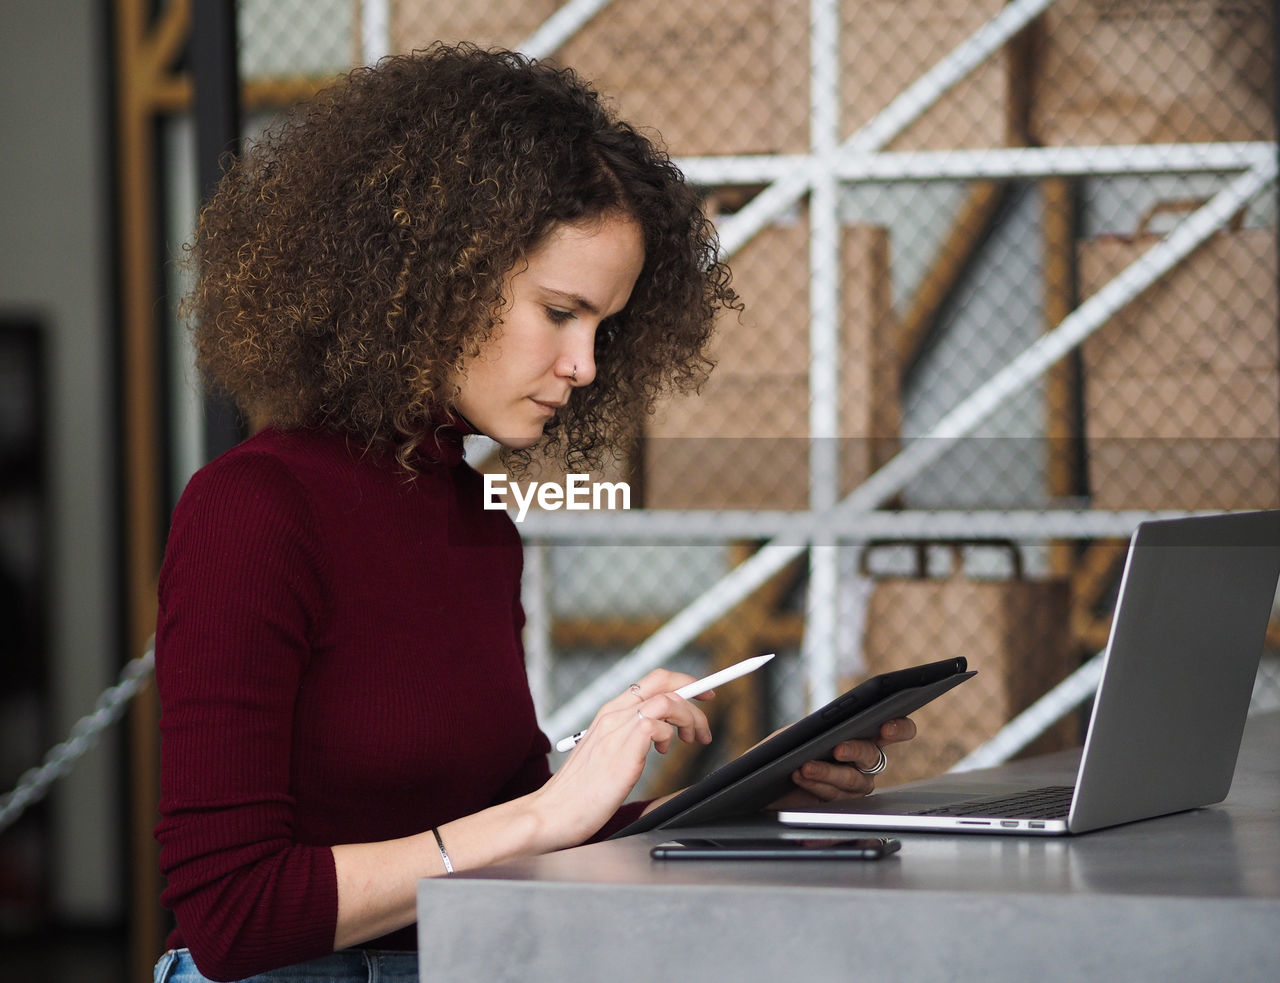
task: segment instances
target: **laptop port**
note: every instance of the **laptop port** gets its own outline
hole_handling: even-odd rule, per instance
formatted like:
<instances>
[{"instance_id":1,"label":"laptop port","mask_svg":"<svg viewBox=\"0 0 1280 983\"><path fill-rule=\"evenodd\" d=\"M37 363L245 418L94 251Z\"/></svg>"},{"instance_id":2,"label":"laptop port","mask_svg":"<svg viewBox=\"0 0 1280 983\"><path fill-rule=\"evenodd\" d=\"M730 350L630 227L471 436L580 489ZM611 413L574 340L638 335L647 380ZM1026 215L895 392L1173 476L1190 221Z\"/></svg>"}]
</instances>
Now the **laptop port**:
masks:
<instances>
[{"instance_id":1,"label":"laptop port","mask_svg":"<svg viewBox=\"0 0 1280 983\"><path fill-rule=\"evenodd\" d=\"M1019 826L1019 822L1015 820L1002 820L1000 823L1001 826L1005 828L1016 828Z\"/></svg>"},{"instance_id":2,"label":"laptop port","mask_svg":"<svg viewBox=\"0 0 1280 983\"><path fill-rule=\"evenodd\" d=\"M1029 827L1033 829L1042 829L1046 828L1046 823L1039 821L1029 821Z\"/></svg>"}]
</instances>

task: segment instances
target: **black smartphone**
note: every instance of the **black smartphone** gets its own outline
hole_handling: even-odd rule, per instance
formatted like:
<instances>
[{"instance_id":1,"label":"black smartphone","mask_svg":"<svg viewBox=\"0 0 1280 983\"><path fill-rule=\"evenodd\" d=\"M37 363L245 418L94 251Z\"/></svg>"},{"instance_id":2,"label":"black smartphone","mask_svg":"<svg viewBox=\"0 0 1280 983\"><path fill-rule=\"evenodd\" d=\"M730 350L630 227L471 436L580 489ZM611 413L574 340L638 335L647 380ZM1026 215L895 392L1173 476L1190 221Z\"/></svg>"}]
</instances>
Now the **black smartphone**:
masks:
<instances>
[{"instance_id":1,"label":"black smartphone","mask_svg":"<svg viewBox=\"0 0 1280 983\"><path fill-rule=\"evenodd\" d=\"M651 858L663 860L692 859L700 860L824 859L879 860L901 849L901 841L891 837L864 837L852 838L806 837L801 838L722 839L684 838L663 842L650 849Z\"/></svg>"}]
</instances>

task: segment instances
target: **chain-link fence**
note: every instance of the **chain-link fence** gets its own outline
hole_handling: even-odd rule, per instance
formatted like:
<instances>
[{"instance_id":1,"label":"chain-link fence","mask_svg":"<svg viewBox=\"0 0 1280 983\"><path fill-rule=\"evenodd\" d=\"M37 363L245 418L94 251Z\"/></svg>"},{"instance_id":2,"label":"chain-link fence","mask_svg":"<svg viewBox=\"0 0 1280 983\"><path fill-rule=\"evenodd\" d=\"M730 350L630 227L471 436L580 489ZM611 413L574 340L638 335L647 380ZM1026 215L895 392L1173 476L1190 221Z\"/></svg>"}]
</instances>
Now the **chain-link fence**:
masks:
<instances>
[{"instance_id":1,"label":"chain-link fence","mask_svg":"<svg viewBox=\"0 0 1280 983\"><path fill-rule=\"evenodd\" d=\"M577 0L242 1L239 8L244 80L326 73L442 39L518 47L591 77L626 117L656 133L705 195L746 312L723 320L714 347L718 366L701 394L667 403L605 478L630 482L630 512L531 514L527 519L530 674L548 727L571 733L597 703L658 662L700 671L763 651L781 652L768 671L734 683L715 708L722 752L738 749L870 671L965 654L981 677L922 714L916 750L895 754L895 779L950 767L1104 647L1126 538L1142 511L1280 507L1280 351L1276 255L1274 5L1268 0ZM1280 634L1273 623L1257 700L1280 704ZM1057 747L1081 737L1071 711L1032 746ZM656 787L706 764L677 757L652 779Z\"/></svg>"}]
</instances>

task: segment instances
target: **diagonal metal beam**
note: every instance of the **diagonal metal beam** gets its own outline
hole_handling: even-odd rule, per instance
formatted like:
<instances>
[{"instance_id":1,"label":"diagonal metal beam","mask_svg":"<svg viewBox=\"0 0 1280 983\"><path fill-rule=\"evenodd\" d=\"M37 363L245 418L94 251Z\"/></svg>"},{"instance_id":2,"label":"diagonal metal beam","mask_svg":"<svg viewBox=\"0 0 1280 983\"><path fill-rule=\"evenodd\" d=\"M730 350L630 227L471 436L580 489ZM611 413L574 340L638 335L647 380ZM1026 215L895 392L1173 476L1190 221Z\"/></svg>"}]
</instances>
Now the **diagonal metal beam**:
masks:
<instances>
[{"instance_id":1,"label":"diagonal metal beam","mask_svg":"<svg viewBox=\"0 0 1280 983\"><path fill-rule=\"evenodd\" d=\"M841 144L836 156L871 153L884 147L907 128L953 87L998 50L1052 4L1055 0L1014 0L899 95L884 109ZM721 257L728 258L763 228L783 215L810 187L820 168L832 166L835 162L811 158L792 174L781 177L748 205L720 223Z\"/></svg>"},{"instance_id":2,"label":"diagonal metal beam","mask_svg":"<svg viewBox=\"0 0 1280 983\"><path fill-rule=\"evenodd\" d=\"M1053 329L1040 337L982 387L963 400L928 433L916 439L835 507L834 513L846 519L876 507L983 422L1005 400L1020 391L1187 256L1235 214L1276 180L1276 161L1267 161L1239 176ZM602 704L691 640L707 626L725 614L807 548L806 543L771 541L746 562L733 570L549 718L546 725L553 731L576 729ZM815 523L822 524L822 515L813 516Z\"/></svg>"},{"instance_id":3,"label":"diagonal metal beam","mask_svg":"<svg viewBox=\"0 0 1280 983\"><path fill-rule=\"evenodd\" d=\"M1008 760L1029 745L1059 719L1086 700L1093 696L1100 681L1105 660L1105 652L1096 654L1026 709L1011 720L995 735L951 768L950 772L961 772L993 766Z\"/></svg>"},{"instance_id":4,"label":"diagonal metal beam","mask_svg":"<svg viewBox=\"0 0 1280 983\"><path fill-rule=\"evenodd\" d=\"M541 26L520 45L518 50L532 58L546 58L556 51L602 10L611 4L613 0L569 0L548 17Z\"/></svg>"},{"instance_id":5,"label":"diagonal metal beam","mask_svg":"<svg viewBox=\"0 0 1280 983\"><path fill-rule=\"evenodd\" d=\"M1003 402L1041 376L1047 369L1178 264L1276 180L1277 166L1274 158L1244 172L1069 315L1057 327L1037 339L993 377L944 416L927 435L914 440L839 504L840 512L866 511L902 489L905 484L988 418Z\"/></svg>"}]
</instances>

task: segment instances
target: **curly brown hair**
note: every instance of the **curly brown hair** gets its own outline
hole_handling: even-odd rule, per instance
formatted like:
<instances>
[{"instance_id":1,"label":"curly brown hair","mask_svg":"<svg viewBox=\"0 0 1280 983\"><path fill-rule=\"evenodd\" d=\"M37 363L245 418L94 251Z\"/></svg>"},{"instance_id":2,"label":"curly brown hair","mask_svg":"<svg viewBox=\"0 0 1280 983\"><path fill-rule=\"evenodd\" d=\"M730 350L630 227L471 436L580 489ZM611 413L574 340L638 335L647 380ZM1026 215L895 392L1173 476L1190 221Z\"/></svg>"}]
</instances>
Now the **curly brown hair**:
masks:
<instances>
[{"instance_id":1,"label":"curly brown hair","mask_svg":"<svg viewBox=\"0 0 1280 983\"><path fill-rule=\"evenodd\" d=\"M635 219L644 231L645 263L626 309L602 325L596 340L597 375L547 427L567 465L593 466L612 439L634 425L662 392L698 387L712 366L704 353L717 309L738 306L698 196L661 149L606 108L593 88L572 72L515 53L463 44L388 58L352 73L272 129L230 165L200 220L190 251L197 282L183 305L194 334L198 367L210 388L227 392L254 424L334 428L395 451L402 464L449 409L457 390L448 380L501 323L504 278L557 225L621 212Z\"/></svg>"}]
</instances>

